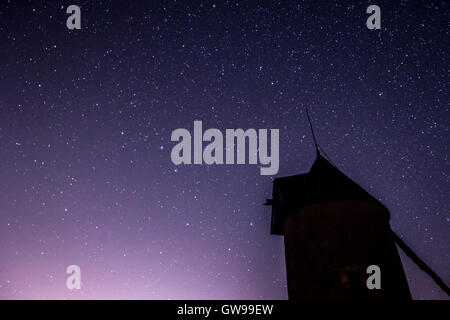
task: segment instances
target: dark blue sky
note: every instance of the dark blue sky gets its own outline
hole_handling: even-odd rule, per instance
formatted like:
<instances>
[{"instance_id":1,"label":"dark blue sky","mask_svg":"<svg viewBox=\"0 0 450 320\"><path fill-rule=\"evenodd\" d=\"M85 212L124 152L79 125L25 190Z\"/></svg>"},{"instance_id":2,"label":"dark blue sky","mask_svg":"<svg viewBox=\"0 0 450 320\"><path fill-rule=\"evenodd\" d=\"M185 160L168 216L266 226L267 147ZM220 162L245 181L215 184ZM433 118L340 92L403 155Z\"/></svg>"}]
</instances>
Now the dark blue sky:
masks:
<instances>
[{"instance_id":1,"label":"dark blue sky","mask_svg":"<svg viewBox=\"0 0 450 320\"><path fill-rule=\"evenodd\" d=\"M445 281L450 282L450 201L448 65L448 5L443 1L358 1L354 2L302 1L239 2L235 1L158 1L159 5L141 1L1 1L0 9L0 298L225 298L287 298L283 238L270 235L270 209L261 205L271 195L272 177L261 176L257 165L174 166L170 157L172 131L178 128L193 130L193 120L202 120L204 128L280 128L280 170L277 177L308 171L314 159L314 149L304 109L309 106L320 145L339 168L378 198L391 210L391 226ZM414 299L446 298L430 279L401 255ZM72 263L81 266L83 287L79 292L65 289L65 268ZM70 31L66 28L66 6L78 3L82 13L82 29ZM365 9L372 3L381 6L382 30L367 30Z\"/></svg>"}]
</instances>

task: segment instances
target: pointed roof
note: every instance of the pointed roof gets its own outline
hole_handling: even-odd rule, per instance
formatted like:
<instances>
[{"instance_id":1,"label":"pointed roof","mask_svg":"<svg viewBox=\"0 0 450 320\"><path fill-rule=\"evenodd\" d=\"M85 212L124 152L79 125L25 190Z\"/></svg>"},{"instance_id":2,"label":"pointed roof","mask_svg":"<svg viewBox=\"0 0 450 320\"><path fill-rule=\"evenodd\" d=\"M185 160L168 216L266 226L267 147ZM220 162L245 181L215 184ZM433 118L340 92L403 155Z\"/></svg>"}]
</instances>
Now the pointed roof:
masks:
<instances>
[{"instance_id":1,"label":"pointed roof","mask_svg":"<svg viewBox=\"0 0 450 320\"><path fill-rule=\"evenodd\" d=\"M308 205L339 201L354 200L372 203L382 206L389 215L387 208L355 182L347 176L319 153L318 154L309 172L305 174L300 174L286 177L276 178L273 184L273 199L269 200L266 204L272 206L271 234L278 235L283 235L283 224L288 215L299 210Z\"/></svg>"}]
</instances>

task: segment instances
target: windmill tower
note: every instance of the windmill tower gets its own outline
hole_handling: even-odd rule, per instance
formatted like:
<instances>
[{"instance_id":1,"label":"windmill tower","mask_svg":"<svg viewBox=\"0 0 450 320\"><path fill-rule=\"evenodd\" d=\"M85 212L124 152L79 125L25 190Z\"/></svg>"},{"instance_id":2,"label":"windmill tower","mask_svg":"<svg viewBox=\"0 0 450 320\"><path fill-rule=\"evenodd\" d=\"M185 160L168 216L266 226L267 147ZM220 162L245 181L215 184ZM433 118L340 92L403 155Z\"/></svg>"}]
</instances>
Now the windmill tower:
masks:
<instances>
[{"instance_id":1,"label":"windmill tower","mask_svg":"<svg viewBox=\"0 0 450 320\"><path fill-rule=\"evenodd\" d=\"M390 215L388 209L381 203L343 173L320 153L313 133L314 141L316 145L317 157L308 173L285 177L276 178L273 183L273 198L265 203L272 206L271 234L284 236L288 292L289 299L397 299L410 300L411 296L405 275L395 243L394 235L389 225ZM367 285L367 267L375 265L380 268L381 289L370 289Z\"/></svg>"},{"instance_id":2,"label":"windmill tower","mask_svg":"<svg viewBox=\"0 0 450 320\"><path fill-rule=\"evenodd\" d=\"M271 235L284 235L288 290L289 299L411 299L407 282L389 223L390 214L387 208L339 170L319 153L309 173L274 179L273 187L273 199L268 201L272 208ZM372 265L378 266L381 271L381 289L369 289L366 284L368 276L367 268Z\"/></svg>"}]
</instances>

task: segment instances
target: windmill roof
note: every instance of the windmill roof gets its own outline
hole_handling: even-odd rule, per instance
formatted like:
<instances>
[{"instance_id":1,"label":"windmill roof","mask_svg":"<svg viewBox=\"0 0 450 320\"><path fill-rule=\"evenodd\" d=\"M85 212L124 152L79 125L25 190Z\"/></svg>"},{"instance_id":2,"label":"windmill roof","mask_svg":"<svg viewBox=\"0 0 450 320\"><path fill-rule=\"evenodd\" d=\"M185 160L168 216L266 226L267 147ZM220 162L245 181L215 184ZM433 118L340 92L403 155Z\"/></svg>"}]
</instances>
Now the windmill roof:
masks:
<instances>
[{"instance_id":1,"label":"windmill roof","mask_svg":"<svg viewBox=\"0 0 450 320\"><path fill-rule=\"evenodd\" d=\"M359 185L347 176L329 161L320 154L317 157L308 173L284 177L276 178L273 183L273 199L269 202L272 206L271 234L279 235L283 235L283 225L285 220L290 213L296 212L302 208L309 205L332 202L351 200L363 201L376 204L381 206L388 212L384 205L371 195Z\"/></svg>"}]
</instances>

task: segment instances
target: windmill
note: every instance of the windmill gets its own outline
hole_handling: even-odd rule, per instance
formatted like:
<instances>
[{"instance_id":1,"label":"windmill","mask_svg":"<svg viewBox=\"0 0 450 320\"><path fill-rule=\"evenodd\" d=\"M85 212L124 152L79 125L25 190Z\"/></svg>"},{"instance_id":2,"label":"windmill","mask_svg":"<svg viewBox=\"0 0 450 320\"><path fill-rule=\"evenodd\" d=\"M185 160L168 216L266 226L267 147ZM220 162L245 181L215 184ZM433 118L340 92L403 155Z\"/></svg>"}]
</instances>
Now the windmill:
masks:
<instances>
[{"instance_id":1,"label":"windmill","mask_svg":"<svg viewBox=\"0 0 450 320\"><path fill-rule=\"evenodd\" d=\"M389 210L385 206L337 168L320 150L315 137L308 111L306 108L317 154L309 173L277 178L273 181L273 192L272 199L268 199L266 205L272 206L271 235L284 235L287 282L289 299L360 299L364 300L383 299L411 300L411 296L403 267L395 244L397 243L416 264L430 275L443 290L449 293L448 288L442 280L406 246L402 240L391 230ZM380 284L378 288L368 286L367 281L369 277L368 269L371 265L379 268Z\"/></svg>"}]
</instances>

